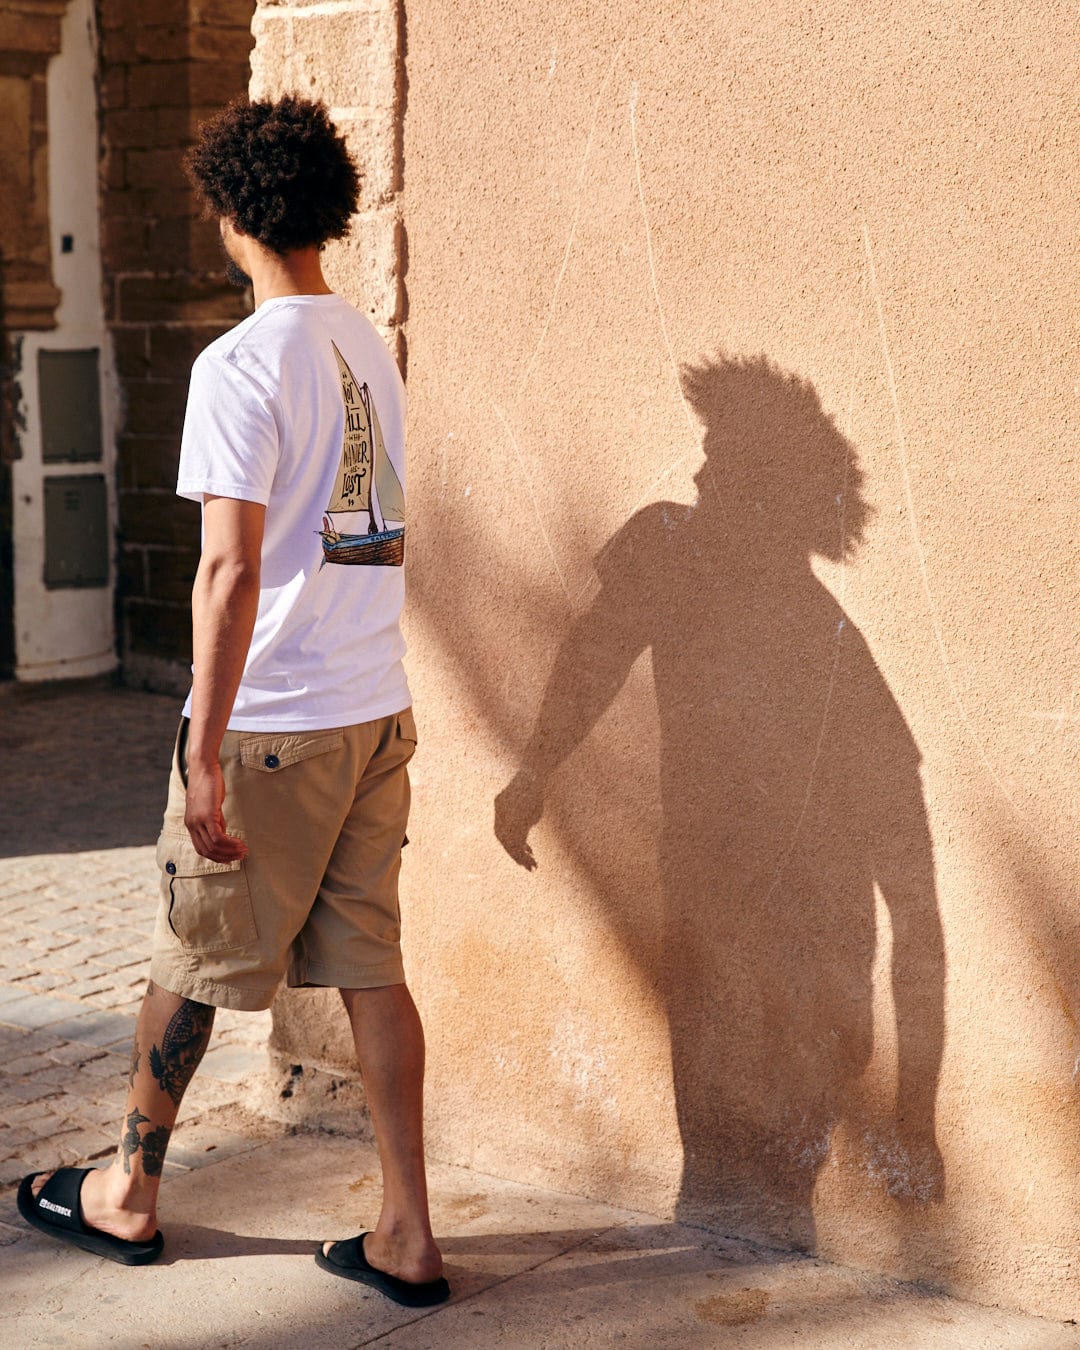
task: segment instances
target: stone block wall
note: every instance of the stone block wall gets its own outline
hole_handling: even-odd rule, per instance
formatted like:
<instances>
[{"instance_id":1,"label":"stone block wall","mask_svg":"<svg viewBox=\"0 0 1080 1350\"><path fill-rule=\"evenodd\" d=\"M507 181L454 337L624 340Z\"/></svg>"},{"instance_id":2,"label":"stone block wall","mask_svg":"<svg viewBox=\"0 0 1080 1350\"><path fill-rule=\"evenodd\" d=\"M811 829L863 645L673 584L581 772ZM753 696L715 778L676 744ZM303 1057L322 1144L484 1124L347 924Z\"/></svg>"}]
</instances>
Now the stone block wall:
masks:
<instances>
[{"instance_id":1,"label":"stone block wall","mask_svg":"<svg viewBox=\"0 0 1080 1350\"><path fill-rule=\"evenodd\" d=\"M117 624L125 678L130 682L165 689L186 687L190 657L190 590L198 556L198 508L174 496L179 441L191 363L202 348L247 313L246 296L226 283L215 223L203 219L181 163L201 121L247 90L253 7L249 0L162 0L150 8L133 0L101 0L98 6L100 49L102 244L107 317L114 348L121 399L118 445L119 497Z\"/></svg>"},{"instance_id":2,"label":"stone block wall","mask_svg":"<svg viewBox=\"0 0 1080 1350\"><path fill-rule=\"evenodd\" d=\"M327 247L325 269L329 283L371 318L405 370L404 340L406 240L400 205L402 182L402 124L405 100L404 11L398 0L333 0L315 5L308 0L259 0L253 26L256 43L251 59L251 97L276 97L286 92L323 99L360 165L362 183L360 204L349 238Z\"/></svg>"}]
</instances>

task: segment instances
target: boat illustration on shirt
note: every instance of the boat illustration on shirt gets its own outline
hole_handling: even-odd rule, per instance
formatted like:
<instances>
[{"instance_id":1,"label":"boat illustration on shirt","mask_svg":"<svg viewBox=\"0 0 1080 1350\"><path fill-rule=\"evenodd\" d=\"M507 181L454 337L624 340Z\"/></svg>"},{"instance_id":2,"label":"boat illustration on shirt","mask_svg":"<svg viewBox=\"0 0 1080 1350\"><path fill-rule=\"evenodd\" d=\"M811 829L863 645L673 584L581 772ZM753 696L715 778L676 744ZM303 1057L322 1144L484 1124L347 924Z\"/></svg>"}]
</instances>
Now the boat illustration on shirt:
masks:
<instances>
[{"instance_id":1,"label":"boat illustration on shirt","mask_svg":"<svg viewBox=\"0 0 1080 1350\"><path fill-rule=\"evenodd\" d=\"M403 488L387 453L369 385L357 381L336 345L332 343L339 373L345 409L345 425L341 459L320 532L324 564L401 566L404 558L405 508ZM360 516L366 517L367 527L364 532L354 532L361 523ZM347 522L341 519L344 515L353 517Z\"/></svg>"}]
</instances>

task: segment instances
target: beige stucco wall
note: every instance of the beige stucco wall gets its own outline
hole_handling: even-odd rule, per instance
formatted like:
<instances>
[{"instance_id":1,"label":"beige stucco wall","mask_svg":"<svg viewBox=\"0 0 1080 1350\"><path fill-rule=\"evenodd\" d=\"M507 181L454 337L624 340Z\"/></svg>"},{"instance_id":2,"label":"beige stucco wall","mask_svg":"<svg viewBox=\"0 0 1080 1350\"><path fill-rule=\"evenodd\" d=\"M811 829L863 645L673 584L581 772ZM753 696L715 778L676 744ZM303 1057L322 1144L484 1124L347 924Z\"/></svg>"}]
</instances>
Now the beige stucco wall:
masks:
<instances>
[{"instance_id":1,"label":"beige stucco wall","mask_svg":"<svg viewBox=\"0 0 1080 1350\"><path fill-rule=\"evenodd\" d=\"M430 1146L443 1159L708 1222L1059 1317L1078 1314L1078 1165L1077 754L1075 245L1078 220L1072 6L901 4L600 6L409 2L406 83L381 104L405 120L400 186L370 206L404 223L395 245L410 392L409 665L421 735L403 893L410 977L428 1028ZM363 44L315 37L318 13L372 29L371 6L311 7L303 80L342 85ZM299 77L270 30L260 36L265 87ZM296 1058L305 1034L284 1010L280 1033ZM365 303L363 264L342 281Z\"/></svg>"}]
</instances>

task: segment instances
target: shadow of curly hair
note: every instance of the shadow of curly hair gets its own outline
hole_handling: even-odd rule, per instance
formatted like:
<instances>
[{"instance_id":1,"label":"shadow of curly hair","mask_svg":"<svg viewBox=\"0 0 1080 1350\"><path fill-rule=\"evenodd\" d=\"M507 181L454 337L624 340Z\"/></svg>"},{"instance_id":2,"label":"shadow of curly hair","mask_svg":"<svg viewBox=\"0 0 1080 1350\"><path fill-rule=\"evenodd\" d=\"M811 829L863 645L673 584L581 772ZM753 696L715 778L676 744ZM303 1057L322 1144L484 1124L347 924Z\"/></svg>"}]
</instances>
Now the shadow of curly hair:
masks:
<instances>
[{"instance_id":1,"label":"shadow of curly hair","mask_svg":"<svg viewBox=\"0 0 1080 1350\"><path fill-rule=\"evenodd\" d=\"M744 532L755 523L768 533L771 553L783 548L806 551L836 562L855 556L875 512L865 495L865 478L856 449L825 410L813 383L781 368L766 355L735 356L720 350L698 364L684 364L679 371L683 396L705 426L703 449L710 466L707 475L698 474L719 484L726 509Z\"/></svg>"},{"instance_id":2,"label":"shadow of curly hair","mask_svg":"<svg viewBox=\"0 0 1080 1350\"><path fill-rule=\"evenodd\" d=\"M324 104L287 95L276 101L236 101L215 117L202 124L198 140L185 159L188 175L211 212L232 222L237 229L277 253L321 245L346 234L359 197L359 174L342 136L337 133Z\"/></svg>"}]
</instances>

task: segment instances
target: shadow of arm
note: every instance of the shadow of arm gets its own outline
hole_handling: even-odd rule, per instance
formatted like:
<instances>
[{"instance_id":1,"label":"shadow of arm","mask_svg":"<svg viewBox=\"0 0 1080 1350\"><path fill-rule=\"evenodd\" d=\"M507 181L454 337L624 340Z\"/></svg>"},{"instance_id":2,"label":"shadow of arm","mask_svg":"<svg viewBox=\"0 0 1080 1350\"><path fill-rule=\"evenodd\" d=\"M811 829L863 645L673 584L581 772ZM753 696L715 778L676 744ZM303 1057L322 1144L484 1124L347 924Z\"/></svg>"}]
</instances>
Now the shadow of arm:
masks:
<instances>
[{"instance_id":1,"label":"shadow of arm","mask_svg":"<svg viewBox=\"0 0 1080 1350\"><path fill-rule=\"evenodd\" d=\"M552 774L584 739L621 689L634 662L647 643L625 604L617 603L611 593L602 591L592 606L573 623L559 648L533 731L523 753L519 771L495 801L495 834L510 856L530 871L537 865L527 837L531 829L542 817L545 793Z\"/></svg>"},{"instance_id":2,"label":"shadow of arm","mask_svg":"<svg viewBox=\"0 0 1080 1350\"><path fill-rule=\"evenodd\" d=\"M916 791L917 800L900 803L892 843L878 863L878 882L889 911L892 929L891 979L897 1026L898 1076L895 1121L901 1166L893 1171L897 1179L889 1190L898 1198L938 1202L944 1196L944 1168L936 1136L936 1099L943 1052L944 1028L945 952L935 884L932 844L920 793Z\"/></svg>"}]
</instances>

